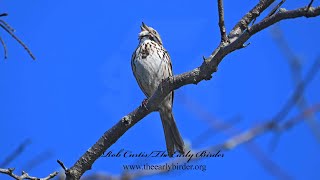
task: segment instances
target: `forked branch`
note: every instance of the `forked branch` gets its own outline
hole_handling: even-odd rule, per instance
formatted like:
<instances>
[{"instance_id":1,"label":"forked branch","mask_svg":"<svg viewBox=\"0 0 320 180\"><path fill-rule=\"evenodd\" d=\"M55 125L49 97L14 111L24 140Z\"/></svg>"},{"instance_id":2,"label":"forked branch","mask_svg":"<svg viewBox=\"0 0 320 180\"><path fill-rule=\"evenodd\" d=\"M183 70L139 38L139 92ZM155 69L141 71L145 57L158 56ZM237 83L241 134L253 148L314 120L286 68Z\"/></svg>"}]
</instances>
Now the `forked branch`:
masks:
<instances>
[{"instance_id":1,"label":"forked branch","mask_svg":"<svg viewBox=\"0 0 320 180\"><path fill-rule=\"evenodd\" d=\"M249 27L250 22L260 15L264 10L272 4L275 0L260 0L258 4L237 23L228 36L230 41L226 46L220 46L214 51L210 57L205 59L205 61L198 67L188 72L172 77L170 77L161 83L154 94L149 98L145 108L140 106L124 117L120 119L120 121L110 129L104 133L102 137L89 149L84 154L71 168L66 170L66 179L79 179L88 170L89 170L95 161L113 144L129 129L146 116L157 109L158 106L167 95L172 91L189 84L196 84L204 80L209 80L214 72L216 72L218 66L225 56L236 50L243 48L245 42L255 34L260 31L267 28L272 25L283 20L301 17L315 17L320 15L320 7L311 7L307 10L308 6L290 11L282 9L269 17L267 17L253 26ZM226 146L231 147L236 144L228 143ZM240 136L245 137L244 141L248 139L247 136ZM268 128L271 123L266 125Z\"/></svg>"}]
</instances>

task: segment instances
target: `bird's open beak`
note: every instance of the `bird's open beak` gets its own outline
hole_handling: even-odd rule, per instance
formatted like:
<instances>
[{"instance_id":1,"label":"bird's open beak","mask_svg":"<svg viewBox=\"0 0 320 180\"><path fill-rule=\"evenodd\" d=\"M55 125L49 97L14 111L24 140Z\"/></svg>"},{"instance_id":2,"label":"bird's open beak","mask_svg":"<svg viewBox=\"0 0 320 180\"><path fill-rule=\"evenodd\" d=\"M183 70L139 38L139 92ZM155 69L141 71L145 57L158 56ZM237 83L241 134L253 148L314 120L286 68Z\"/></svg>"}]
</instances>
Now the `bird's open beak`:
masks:
<instances>
[{"instance_id":1,"label":"bird's open beak","mask_svg":"<svg viewBox=\"0 0 320 180\"><path fill-rule=\"evenodd\" d=\"M148 26L144 24L144 23L143 21L141 27L140 25L141 31L148 31L149 27Z\"/></svg>"}]
</instances>

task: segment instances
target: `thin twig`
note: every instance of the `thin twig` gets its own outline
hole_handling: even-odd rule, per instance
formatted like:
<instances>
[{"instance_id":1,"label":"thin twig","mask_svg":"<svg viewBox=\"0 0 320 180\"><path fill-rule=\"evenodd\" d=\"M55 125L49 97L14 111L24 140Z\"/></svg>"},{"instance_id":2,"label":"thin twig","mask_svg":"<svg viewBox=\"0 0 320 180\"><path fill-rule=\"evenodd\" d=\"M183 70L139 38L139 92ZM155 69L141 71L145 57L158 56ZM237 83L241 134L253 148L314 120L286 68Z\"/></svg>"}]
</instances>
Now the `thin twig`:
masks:
<instances>
[{"instance_id":1,"label":"thin twig","mask_svg":"<svg viewBox=\"0 0 320 180\"><path fill-rule=\"evenodd\" d=\"M183 104L186 105L189 110L194 113L209 124L211 128L217 131L220 131L228 136L234 136L241 133L236 127L231 127L226 129L222 129L222 127L232 126L231 125L229 121L223 121L216 118L210 113L207 111L205 111L205 107L202 107L201 104L196 102L190 98L186 97L188 96L183 96ZM282 168L278 165L263 152L259 145L252 141L252 142L244 144L245 149L249 152L249 154L253 156L261 165L263 167L271 174L279 178L280 179L289 179L290 175Z\"/></svg>"},{"instance_id":2,"label":"thin twig","mask_svg":"<svg viewBox=\"0 0 320 180\"><path fill-rule=\"evenodd\" d=\"M50 150L45 150L47 151L44 151L34 157L30 160L29 160L22 166L22 170L23 169L29 172L36 167L45 162L51 158L52 158L54 153Z\"/></svg>"},{"instance_id":3,"label":"thin twig","mask_svg":"<svg viewBox=\"0 0 320 180\"><path fill-rule=\"evenodd\" d=\"M279 112L274 116L273 121L275 124L279 124L287 115L292 108L297 104L304 93L304 91L307 86L313 79L320 68L320 58L318 58L313 64L311 68L308 72L304 80L300 81L296 87L294 92L283 106ZM274 150L279 141L280 137L282 131L280 131L279 126L275 126L274 129L276 133L272 140L271 139L270 148L272 150Z\"/></svg>"},{"instance_id":4,"label":"thin twig","mask_svg":"<svg viewBox=\"0 0 320 180\"><path fill-rule=\"evenodd\" d=\"M7 16L9 15L6 13L2 13L1 12L0 17Z\"/></svg>"},{"instance_id":5,"label":"thin twig","mask_svg":"<svg viewBox=\"0 0 320 180\"><path fill-rule=\"evenodd\" d=\"M26 50L33 60L35 60L35 56L33 55L31 51L18 37L14 34L13 33L11 30L7 29L8 28L4 25L0 23L0 26L12 36L21 46L24 46L22 47Z\"/></svg>"},{"instance_id":6,"label":"thin twig","mask_svg":"<svg viewBox=\"0 0 320 180\"><path fill-rule=\"evenodd\" d=\"M4 49L4 59L7 59L7 48L5 43L1 37L0 36L0 41Z\"/></svg>"},{"instance_id":7,"label":"thin twig","mask_svg":"<svg viewBox=\"0 0 320 180\"><path fill-rule=\"evenodd\" d=\"M272 31L272 36L282 52L286 58L285 58L290 66L291 73L293 81L295 85L295 86L301 81L302 71L302 66L300 60L300 59L290 47L289 43L285 40L284 35L279 26L273 26ZM316 140L320 143L320 126L315 116L316 115L310 114L306 120L306 122L309 126L311 130L314 135ZM308 102L304 95L302 95L300 99L297 103L298 108L302 111L307 107L308 107Z\"/></svg>"},{"instance_id":8,"label":"thin twig","mask_svg":"<svg viewBox=\"0 0 320 180\"><path fill-rule=\"evenodd\" d=\"M245 132L234 137L222 144L222 150L226 148L227 149L233 148L238 145L242 144L249 141L265 132L271 131L273 130L276 123L272 118L271 120L266 122L261 125L259 125ZM285 123L285 126L279 126L279 127L282 131L286 130L294 125L295 125L302 120L304 120L312 111L312 113L319 112L320 110L320 104L316 104L308 108L298 115L292 118ZM288 125L286 124L290 124L290 126Z\"/></svg>"},{"instance_id":9,"label":"thin twig","mask_svg":"<svg viewBox=\"0 0 320 180\"><path fill-rule=\"evenodd\" d=\"M312 5L314 0L311 0L307 7L306 11L310 11L309 10Z\"/></svg>"},{"instance_id":10,"label":"thin twig","mask_svg":"<svg viewBox=\"0 0 320 180\"><path fill-rule=\"evenodd\" d=\"M281 126L279 130L282 131L284 131L290 129L299 122L301 121L299 120L303 118L306 119L311 115L314 114L320 110L320 104L317 104L310 107L311 108L306 108L301 114L287 121Z\"/></svg>"},{"instance_id":11,"label":"thin twig","mask_svg":"<svg viewBox=\"0 0 320 180\"><path fill-rule=\"evenodd\" d=\"M0 164L0 167L5 167L7 166L24 151L27 146L30 145L31 141L30 139L27 139L23 141L10 155L6 157L4 161Z\"/></svg>"},{"instance_id":12,"label":"thin twig","mask_svg":"<svg viewBox=\"0 0 320 180\"><path fill-rule=\"evenodd\" d=\"M64 171L67 171L68 169L64 164L62 161L58 160L57 159L58 164L62 167Z\"/></svg>"},{"instance_id":13,"label":"thin twig","mask_svg":"<svg viewBox=\"0 0 320 180\"><path fill-rule=\"evenodd\" d=\"M272 16L281 6L286 0L281 0L276 7L275 6L272 10L267 16L268 17Z\"/></svg>"},{"instance_id":14,"label":"thin twig","mask_svg":"<svg viewBox=\"0 0 320 180\"><path fill-rule=\"evenodd\" d=\"M221 42L226 43L228 42L228 38L227 38L225 25L224 20L224 13L223 0L218 0L218 9L219 21L219 25L221 37Z\"/></svg>"},{"instance_id":15,"label":"thin twig","mask_svg":"<svg viewBox=\"0 0 320 180\"><path fill-rule=\"evenodd\" d=\"M238 115L238 117L235 117L230 120L227 121L227 123L218 123L220 127L215 127L213 132L213 128L212 126L208 127L209 128L205 131L199 134L195 139L192 144L192 147L196 147L201 144L201 143L209 138L209 136L211 136L215 134L217 134L218 131L227 131L229 129L233 128L233 126L241 121L241 119ZM215 121L217 120L212 120ZM211 123L209 124L211 125Z\"/></svg>"},{"instance_id":16,"label":"thin twig","mask_svg":"<svg viewBox=\"0 0 320 180\"><path fill-rule=\"evenodd\" d=\"M288 100L277 114L274 116L273 121L277 123L278 123L285 118L285 117L291 109L299 100L301 96L302 96L305 89L310 83L313 79L319 70L320 68L320 58L317 58L308 72L304 80L300 81L295 89L294 93L292 94Z\"/></svg>"},{"instance_id":17,"label":"thin twig","mask_svg":"<svg viewBox=\"0 0 320 180\"><path fill-rule=\"evenodd\" d=\"M7 23L3 20L0 19L0 23L2 23L5 27L6 25L6 28L12 32L15 32L15 29L13 28Z\"/></svg>"}]
</instances>

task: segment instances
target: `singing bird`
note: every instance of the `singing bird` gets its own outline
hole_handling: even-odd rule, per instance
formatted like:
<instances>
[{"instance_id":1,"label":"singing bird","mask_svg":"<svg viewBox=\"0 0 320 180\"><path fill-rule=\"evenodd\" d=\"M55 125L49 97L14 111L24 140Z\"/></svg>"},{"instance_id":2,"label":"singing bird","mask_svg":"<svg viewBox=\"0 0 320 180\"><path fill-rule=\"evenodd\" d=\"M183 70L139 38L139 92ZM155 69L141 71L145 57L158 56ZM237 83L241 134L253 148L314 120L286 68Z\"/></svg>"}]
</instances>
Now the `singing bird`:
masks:
<instances>
[{"instance_id":1,"label":"singing bird","mask_svg":"<svg viewBox=\"0 0 320 180\"><path fill-rule=\"evenodd\" d=\"M138 36L139 42L138 46L134 52L132 56L131 63L133 73L140 88L147 97L150 97L155 91L160 83L165 79L171 76L173 76L171 60L169 55L167 51L163 46L163 44L159 34L154 28L148 26L142 22L141 31ZM165 136L167 151L169 156L172 157L176 149L179 153L184 154L184 143L182 138L177 127L172 111L174 93L173 92L169 93L160 105L159 104L158 110L160 114Z\"/></svg>"}]
</instances>

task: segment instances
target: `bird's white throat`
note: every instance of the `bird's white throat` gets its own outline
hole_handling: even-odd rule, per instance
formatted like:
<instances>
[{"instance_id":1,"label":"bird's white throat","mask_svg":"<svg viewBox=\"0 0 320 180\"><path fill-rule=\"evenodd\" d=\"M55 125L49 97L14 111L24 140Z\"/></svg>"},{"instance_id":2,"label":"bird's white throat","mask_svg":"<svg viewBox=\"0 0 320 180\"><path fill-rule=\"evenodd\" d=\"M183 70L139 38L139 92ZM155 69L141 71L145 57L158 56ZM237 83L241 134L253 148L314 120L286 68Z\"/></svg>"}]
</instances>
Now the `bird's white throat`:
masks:
<instances>
[{"instance_id":1,"label":"bird's white throat","mask_svg":"<svg viewBox=\"0 0 320 180\"><path fill-rule=\"evenodd\" d=\"M140 39L140 41L139 45L143 44L144 43L148 43L152 41L147 37L142 37L144 38Z\"/></svg>"}]
</instances>

